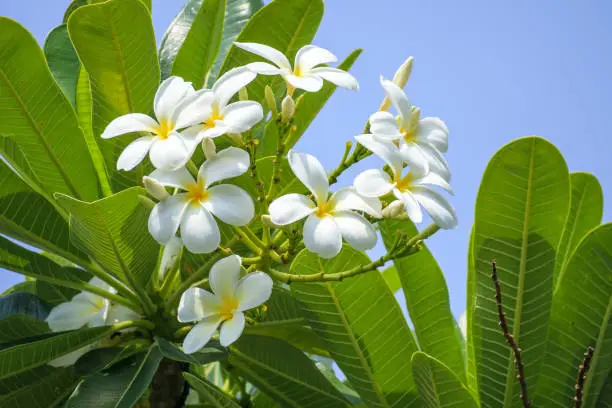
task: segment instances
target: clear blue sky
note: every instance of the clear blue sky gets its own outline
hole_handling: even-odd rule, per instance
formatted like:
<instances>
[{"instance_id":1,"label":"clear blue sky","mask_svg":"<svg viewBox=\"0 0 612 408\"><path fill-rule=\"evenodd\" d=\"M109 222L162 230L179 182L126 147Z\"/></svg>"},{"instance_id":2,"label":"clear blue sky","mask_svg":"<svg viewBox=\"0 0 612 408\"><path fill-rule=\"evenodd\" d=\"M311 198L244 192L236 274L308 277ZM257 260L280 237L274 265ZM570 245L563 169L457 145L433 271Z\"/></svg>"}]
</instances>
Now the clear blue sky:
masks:
<instances>
[{"instance_id":1,"label":"clear blue sky","mask_svg":"<svg viewBox=\"0 0 612 408\"><path fill-rule=\"evenodd\" d=\"M448 158L453 173L452 184L457 194L452 198L461 222L456 230L439 233L428 243L444 270L450 290L452 311L458 316L465 307L466 252L475 199L480 178L491 155L505 143L524 135L544 136L557 145L565 156L571 171L587 171L595 174L603 186L606 200L604 220L612 218L612 143L607 121L612 105L612 32L609 27L609 17L612 13L612 2L582 2L556 0L493 2L483 0L466 2L413 0L377 1L327 1L327 10L315 43L331 50L342 58L355 48L365 48L353 71L360 82L361 90L358 94L339 89L299 144L297 149L317 155L328 169L335 167L346 141L359 133L370 113L377 109L383 95L378 80L381 73L390 78L399 64L409 55L416 57L413 74L406 90L413 103L421 107L424 114L441 117L450 127L450 148ZM41 43L52 28L60 23L67 1L31 0L26 4L15 1L0 2L0 14L13 18L30 30ZM183 3L178 0L153 0L153 14L158 40ZM13 275L0 271L0 291L17 281ZM367 168L365 164L353 170L341 182L349 184L358 171Z\"/></svg>"}]
</instances>

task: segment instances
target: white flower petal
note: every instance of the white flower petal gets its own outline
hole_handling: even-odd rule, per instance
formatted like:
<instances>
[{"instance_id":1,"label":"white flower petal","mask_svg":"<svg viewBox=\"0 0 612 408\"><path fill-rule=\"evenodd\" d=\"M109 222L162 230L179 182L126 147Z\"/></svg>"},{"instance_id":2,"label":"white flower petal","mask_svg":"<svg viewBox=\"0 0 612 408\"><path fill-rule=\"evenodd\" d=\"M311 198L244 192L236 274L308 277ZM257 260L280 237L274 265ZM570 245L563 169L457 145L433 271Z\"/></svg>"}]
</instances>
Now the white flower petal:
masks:
<instances>
[{"instance_id":1,"label":"white flower petal","mask_svg":"<svg viewBox=\"0 0 612 408\"><path fill-rule=\"evenodd\" d=\"M212 290L217 297L221 299L226 299L231 298L234 296L239 280L241 264L241 258L236 255L231 255L218 261L213 265L209 274L209 282Z\"/></svg>"},{"instance_id":2,"label":"white flower petal","mask_svg":"<svg viewBox=\"0 0 612 408\"><path fill-rule=\"evenodd\" d=\"M313 45L305 45L297 51L295 58L295 71L299 70L303 73L308 72L317 65L326 64L337 62L337 57L329 51L323 48Z\"/></svg>"},{"instance_id":3,"label":"white flower petal","mask_svg":"<svg viewBox=\"0 0 612 408\"><path fill-rule=\"evenodd\" d=\"M219 229L216 221L210 212L200 205L193 203L187 207L182 218L180 226L181 238L187 250L193 253L210 253L217 249L220 243L221 238Z\"/></svg>"},{"instance_id":4,"label":"white flower petal","mask_svg":"<svg viewBox=\"0 0 612 408\"><path fill-rule=\"evenodd\" d=\"M174 236L169 241L164 247L162 253L160 264L158 270L158 281L162 282L167 272L178 267L177 265L177 261L181 253L183 246L182 240L178 237Z\"/></svg>"},{"instance_id":5,"label":"white flower petal","mask_svg":"<svg viewBox=\"0 0 612 408\"><path fill-rule=\"evenodd\" d=\"M403 202L404 208L407 214L411 221L415 223L422 223L423 215L419 203L410 191L399 192L398 189L394 191L395 196Z\"/></svg>"},{"instance_id":6,"label":"white flower petal","mask_svg":"<svg viewBox=\"0 0 612 408\"><path fill-rule=\"evenodd\" d=\"M147 115L140 113L131 113L118 117L109 123L101 135L101 138L106 139L128 133L141 131L152 132L158 127L157 121Z\"/></svg>"},{"instance_id":7,"label":"white flower petal","mask_svg":"<svg viewBox=\"0 0 612 408\"><path fill-rule=\"evenodd\" d=\"M320 67L312 69L311 73L320 77L327 81L331 82L337 86L355 91L359 91L359 84L356 78L347 72L336 68L328 67Z\"/></svg>"},{"instance_id":8,"label":"white flower petal","mask_svg":"<svg viewBox=\"0 0 612 408\"><path fill-rule=\"evenodd\" d=\"M181 129L185 127L195 125L202 122L212 114L212 104L214 100L214 93L210 90L206 89L202 89L183 99L176 108L173 115L174 117L175 129Z\"/></svg>"},{"instance_id":9,"label":"white flower petal","mask_svg":"<svg viewBox=\"0 0 612 408\"><path fill-rule=\"evenodd\" d=\"M332 258L340 252L342 245L342 239L340 231L332 216L328 216L320 218L313 214L308 217L305 223L303 233L304 243L307 249L323 258Z\"/></svg>"},{"instance_id":10,"label":"white flower petal","mask_svg":"<svg viewBox=\"0 0 612 408\"><path fill-rule=\"evenodd\" d=\"M370 125L370 129L371 133L378 137L394 140L402 138L395 116L390 113L386 111L378 111L371 115L369 119Z\"/></svg>"},{"instance_id":11,"label":"white flower petal","mask_svg":"<svg viewBox=\"0 0 612 408\"><path fill-rule=\"evenodd\" d=\"M327 174L321 163L314 156L304 153L299 153L292 150L287 155L290 167L296 176L313 194L317 202L325 202L327 199L329 187Z\"/></svg>"},{"instance_id":12,"label":"white flower petal","mask_svg":"<svg viewBox=\"0 0 612 408\"><path fill-rule=\"evenodd\" d=\"M165 186L180 188L184 189L190 185L195 184L195 180L187 170L183 167L176 170L162 170L158 169L153 171L148 177L154 179L159 183Z\"/></svg>"},{"instance_id":13,"label":"white flower petal","mask_svg":"<svg viewBox=\"0 0 612 408\"><path fill-rule=\"evenodd\" d=\"M409 100L403 90L394 83L381 77L381 84L384 89L387 96L392 103L398 111L402 124L407 124L410 119L412 115L412 106Z\"/></svg>"},{"instance_id":14,"label":"white flower petal","mask_svg":"<svg viewBox=\"0 0 612 408\"><path fill-rule=\"evenodd\" d=\"M373 248L376 244L377 240L376 232L372 225L361 215L347 211L336 213L334 213L334 219L339 229L344 240L352 247L358 250L365 250Z\"/></svg>"},{"instance_id":15,"label":"white flower petal","mask_svg":"<svg viewBox=\"0 0 612 408\"><path fill-rule=\"evenodd\" d=\"M258 102L252 101L239 101L226 106L221 113L223 119L223 123L229 128L231 133L242 133L252 128L257 123L263 119L263 108Z\"/></svg>"},{"instance_id":16,"label":"white flower petal","mask_svg":"<svg viewBox=\"0 0 612 408\"><path fill-rule=\"evenodd\" d=\"M241 188L234 185L227 184L223 184L212 187L208 189L209 197L203 204L205 208L222 221L233 226L243 226L248 224L254 217L255 210L253 201L247 192Z\"/></svg>"},{"instance_id":17,"label":"white flower petal","mask_svg":"<svg viewBox=\"0 0 612 408\"><path fill-rule=\"evenodd\" d=\"M117 169L127 171L131 170L139 164L146 156L154 142L154 136L143 136L133 141L128 145L125 148L120 155L117 161Z\"/></svg>"},{"instance_id":18,"label":"white flower petal","mask_svg":"<svg viewBox=\"0 0 612 408\"><path fill-rule=\"evenodd\" d=\"M216 296L209 292L200 288L193 287L188 289L181 295L177 317L179 322L190 322L197 321L202 319L219 313L221 305L220 301Z\"/></svg>"},{"instance_id":19,"label":"white flower petal","mask_svg":"<svg viewBox=\"0 0 612 408\"><path fill-rule=\"evenodd\" d=\"M222 75L215 83L212 88L214 95L214 99L217 105L218 109L223 109L234 95L241 89L245 87L256 78L256 74L243 66L231 69Z\"/></svg>"},{"instance_id":20,"label":"white flower petal","mask_svg":"<svg viewBox=\"0 0 612 408\"><path fill-rule=\"evenodd\" d=\"M280 197L271 202L268 210L273 223L277 225L287 225L300 220L313 213L317 206L307 197L300 194L292 193Z\"/></svg>"},{"instance_id":21,"label":"white flower petal","mask_svg":"<svg viewBox=\"0 0 612 408\"><path fill-rule=\"evenodd\" d=\"M234 42L234 45L242 49L260 56L267 59L275 64L280 68L291 69L291 65L289 61L284 54L277 50L272 47L263 44L255 43L248 43Z\"/></svg>"},{"instance_id":22,"label":"white flower petal","mask_svg":"<svg viewBox=\"0 0 612 408\"><path fill-rule=\"evenodd\" d=\"M191 354L203 348L210 340L212 336L221 322L222 320L220 315L213 315L201 321L190 330L183 342L183 351L187 354Z\"/></svg>"},{"instance_id":23,"label":"white flower petal","mask_svg":"<svg viewBox=\"0 0 612 408\"><path fill-rule=\"evenodd\" d=\"M235 147L230 147L216 153L216 156L205 161L199 170L198 179L203 182L206 187L218 181L239 176L247 171L250 165L250 156L246 151Z\"/></svg>"},{"instance_id":24,"label":"white flower petal","mask_svg":"<svg viewBox=\"0 0 612 408\"><path fill-rule=\"evenodd\" d=\"M243 331L245 326L245 317L243 313L239 311L234 311L232 319L224 321L221 326L220 330L219 339L220 343L223 347L227 347L233 343L239 338Z\"/></svg>"},{"instance_id":25,"label":"white flower petal","mask_svg":"<svg viewBox=\"0 0 612 408\"><path fill-rule=\"evenodd\" d=\"M107 299L103 299L102 304L103 306L99 309L97 313L92 314L88 322L88 327L98 327L102 326L107 325L107 318L109 314L111 308L110 303Z\"/></svg>"},{"instance_id":26,"label":"white flower petal","mask_svg":"<svg viewBox=\"0 0 612 408\"><path fill-rule=\"evenodd\" d=\"M356 177L354 181L354 185L358 193L366 197L370 197L374 198L383 196L390 192L394 187L388 174L380 169L371 169L363 172Z\"/></svg>"},{"instance_id":27,"label":"white flower petal","mask_svg":"<svg viewBox=\"0 0 612 408\"><path fill-rule=\"evenodd\" d=\"M434 117L427 117L419 121L418 137L427 140L438 150L444 154L448 149L448 139L449 131L447 126L441 119Z\"/></svg>"},{"instance_id":28,"label":"white flower petal","mask_svg":"<svg viewBox=\"0 0 612 408\"><path fill-rule=\"evenodd\" d=\"M72 330L78 329L89 323L94 316L100 312L100 308L93 304L85 297L76 298L76 296L72 301L62 303L54 307L46 318L46 321L53 332Z\"/></svg>"},{"instance_id":29,"label":"white flower petal","mask_svg":"<svg viewBox=\"0 0 612 408\"><path fill-rule=\"evenodd\" d=\"M317 75L311 74L301 76L297 76L292 74L288 74L284 76L285 80L295 88L304 90L310 92L318 92L322 88L323 84L323 79Z\"/></svg>"},{"instance_id":30,"label":"white flower petal","mask_svg":"<svg viewBox=\"0 0 612 408\"><path fill-rule=\"evenodd\" d=\"M382 158L392 169L398 177L400 175L403 167L401 154L395 144L389 140L377 137L371 134L364 134L355 137L358 142L378 156Z\"/></svg>"},{"instance_id":31,"label":"white flower petal","mask_svg":"<svg viewBox=\"0 0 612 408\"><path fill-rule=\"evenodd\" d=\"M377 217L381 217L382 205L378 198L366 197L363 196L358 193L354 187L345 187L332 194L329 201L334 211L341 211L352 210L363 211L372 216Z\"/></svg>"},{"instance_id":32,"label":"white flower petal","mask_svg":"<svg viewBox=\"0 0 612 408\"><path fill-rule=\"evenodd\" d=\"M427 159L429 167L429 171L435 173L439 175L446 180L450 182L451 173L447 162L443 155L439 152L436 148L429 144L424 144L420 143L419 146Z\"/></svg>"},{"instance_id":33,"label":"white flower petal","mask_svg":"<svg viewBox=\"0 0 612 408\"><path fill-rule=\"evenodd\" d=\"M109 312L105 322L106 325L112 325L123 322L128 321L136 320L142 318L142 315L125 306L121 305L113 305L109 308Z\"/></svg>"},{"instance_id":34,"label":"white flower petal","mask_svg":"<svg viewBox=\"0 0 612 408\"><path fill-rule=\"evenodd\" d=\"M416 177L419 178L423 176L429 172L429 160L425 153L418 144L410 143L406 143L403 139L400 142L400 153L404 162L410 166L410 171L415 174Z\"/></svg>"},{"instance_id":35,"label":"white flower petal","mask_svg":"<svg viewBox=\"0 0 612 408\"><path fill-rule=\"evenodd\" d=\"M218 137L230 132L230 129L223 121L217 120L214 127L204 127L204 130L198 133L197 137L200 141L206 138L213 138Z\"/></svg>"},{"instance_id":36,"label":"white flower petal","mask_svg":"<svg viewBox=\"0 0 612 408\"><path fill-rule=\"evenodd\" d=\"M171 76L161 83L156 93L154 101L154 109L156 117L159 121L166 120L172 120L175 110L183 99L193 94L195 91L191 83L185 81L181 78L176 76Z\"/></svg>"},{"instance_id":37,"label":"white flower petal","mask_svg":"<svg viewBox=\"0 0 612 408\"><path fill-rule=\"evenodd\" d=\"M452 194L453 194L453 190L449 183L442 177L435 173L429 173L421 178L415 181L414 184L421 185L431 185L439 187Z\"/></svg>"},{"instance_id":38,"label":"white flower petal","mask_svg":"<svg viewBox=\"0 0 612 408\"><path fill-rule=\"evenodd\" d=\"M282 74L283 70L271 64L263 62L254 62L246 65L247 68L252 72L262 75L277 75Z\"/></svg>"},{"instance_id":39,"label":"white flower petal","mask_svg":"<svg viewBox=\"0 0 612 408\"><path fill-rule=\"evenodd\" d=\"M192 153L193 153L185 143L179 133L174 132L170 134L167 139L163 139L156 138L151 147L149 154L150 159L155 168L167 170L174 170L184 166L190 158Z\"/></svg>"},{"instance_id":40,"label":"white flower petal","mask_svg":"<svg viewBox=\"0 0 612 408\"><path fill-rule=\"evenodd\" d=\"M150 233L157 242L164 245L175 236L184 213L189 204L186 194L177 194L157 203L149 215L148 224L148 229Z\"/></svg>"},{"instance_id":41,"label":"white flower petal","mask_svg":"<svg viewBox=\"0 0 612 408\"><path fill-rule=\"evenodd\" d=\"M450 205L446 199L436 192L425 187L413 187L412 192L418 201L425 209L436 223L436 224L445 229L451 229L456 227L457 223L457 217L454 208Z\"/></svg>"},{"instance_id":42,"label":"white flower petal","mask_svg":"<svg viewBox=\"0 0 612 408\"><path fill-rule=\"evenodd\" d=\"M235 296L238 301L238 310L245 311L259 306L265 302L270 298L272 292L273 282L269 275L263 272L256 272L248 274L239 281L236 289Z\"/></svg>"}]
</instances>

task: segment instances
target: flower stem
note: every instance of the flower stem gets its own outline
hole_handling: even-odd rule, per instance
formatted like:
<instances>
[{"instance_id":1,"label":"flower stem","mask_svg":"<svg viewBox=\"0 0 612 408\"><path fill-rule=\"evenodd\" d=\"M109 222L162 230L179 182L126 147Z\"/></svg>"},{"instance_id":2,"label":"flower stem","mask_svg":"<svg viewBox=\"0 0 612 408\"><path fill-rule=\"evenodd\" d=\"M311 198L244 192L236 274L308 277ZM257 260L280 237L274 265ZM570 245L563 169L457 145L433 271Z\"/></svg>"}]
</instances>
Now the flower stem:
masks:
<instances>
[{"instance_id":1,"label":"flower stem","mask_svg":"<svg viewBox=\"0 0 612 408\"><path fill-rule=\"evenodd\" d=\"M240 237L240 241L244 243L253 252L258 255L262 252L261 250L266 248L265 244L247 227L233 227L235 231Z\"/></svg>"},{"instance_id":2,"label":"flower stem","mask_svg":"<svg viewBox=\"0 0 612 408\"><path fill-rule=\"evenodd\" d=\"M270 181L270 185L264 201L264 205L267 209L267 205L274 197L276 187L280 182L280 171L282 159L285 152L286 144L286 138L293 127L292 121L285 123L278 119L277 120L278 138L277 149L273 161L272 177Z\"/></svg>"}]
</instances>

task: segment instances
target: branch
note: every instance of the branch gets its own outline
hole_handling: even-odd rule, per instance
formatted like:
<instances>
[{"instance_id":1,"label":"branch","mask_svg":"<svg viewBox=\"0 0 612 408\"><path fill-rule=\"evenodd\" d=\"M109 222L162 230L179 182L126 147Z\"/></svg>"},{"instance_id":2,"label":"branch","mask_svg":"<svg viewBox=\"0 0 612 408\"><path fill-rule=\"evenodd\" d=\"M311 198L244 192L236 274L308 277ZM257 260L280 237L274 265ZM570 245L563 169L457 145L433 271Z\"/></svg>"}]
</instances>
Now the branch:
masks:
<instances>
[{"instance_id":1,"label":"branch","mask_svg":"<svg viewBox=\"0 0 612 408\"><path fill-rule=\"evenodd\" d=\"M576 383L575 388L574 407L579 408L582 406L583 390L584 384L588 370L589 370L591 361L593 357L594 351L594 346L589 345L586 352L584 354L584 358L582 363L579 367L579 369Z\"/></svg>"},{"instance_id":2,"label":"branch","mask_svg":"<svg viewBox=\"0 0 612 408\"><path fill-rule=\"evenodd\" d=\"M521 359L521 351L514 339L513 335L509 332L504 312L503 311L501 289L497 274L496 261L492 260L492 272L491 277L494 281L496 293L497 308L499 319L499 325L502 329L507 342L513 351L515 358L515 364L517 371L517 380L519 381L521 388L521 392L520 397L525 408L529 408L531 405L528 396L527 385L524 372L524 365Z\"/></svg>"}]
</instances>

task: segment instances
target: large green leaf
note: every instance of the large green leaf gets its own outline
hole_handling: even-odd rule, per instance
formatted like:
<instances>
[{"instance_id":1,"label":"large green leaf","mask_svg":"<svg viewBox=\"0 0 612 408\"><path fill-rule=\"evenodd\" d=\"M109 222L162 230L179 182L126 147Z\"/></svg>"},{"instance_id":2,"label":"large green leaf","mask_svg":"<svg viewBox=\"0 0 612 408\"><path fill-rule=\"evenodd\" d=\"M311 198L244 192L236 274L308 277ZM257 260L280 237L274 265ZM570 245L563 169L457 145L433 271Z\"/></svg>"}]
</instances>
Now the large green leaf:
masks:
<instances>
[{"instance_id":1,"label":"large green leaf","mask_svg":"<svg viewBox=\"0 0 612 408\"><path fill-rule=\"evenodd\" d=\"M0 45L0 105L0 135L11 136L19 146L41 184L42 188L50 194L58 192L89 200L99 197L99 186L94 167L74 112L46 65L43 53L33 36L19 24L7 18L0 17L0 29L3 39Z\"/></svg>"},{"instance_id":2,"label":"large green leaf","mask_svg":"<svg viewBox=\"0 0 612 408\"><path fill-rule=\"evenodd\" d=\"M79 292L77 290L55 285L45 281L34 279L29 279L13 286L6 290L3 295L22 292L31 294L36 296L45 302L50 305L56 305L63 302L68 301Z\"/></svg>"},{"instance_id":3,"label":"large green leaf","mask_svg":"<svg viewBox=\"0 0 612 408\"><path fill-rule=\"evenodd\" d=\"M249 20L235 40L241 42L253 42L265 44L277 49L292 60L298 49L312 41L322 18L324 9L323 0L275 0L262 8ZM261 58L232 45L219 72L223 73L232 68L240 66L256 61L261 61ZM264 86L271 83L273 89L278 89L283 80L277 76L260 76L250 84L248 90L250 99L264 103Z\"/></svg>"},{"instance_id":4,"label":"large green leaf","mask_svg":"<svg viewBox=\"0 0 612 408\"><path fill-rule=\"evenodd\" d=\"M478 406L470 392L450 367L446 366L444 363L429 355L422 352L416 352L412 358L412 367L413 375L421 396L426 406L430 408L455 407L467 408L471 407L476 408Z\"/></svg>"},{"instance_id":5,"label":"large green leaf","mask_svg":"<svg viewBox=\"0 0 612 408\"><path fill-rule=\"evenodd\" d=\"M240 408L241 406L235 400L207 380L195 376L189 373L184 373L183 375L192 388L196 390L200 396L205 398L207 403L214 408Z\"/></svg>"},{"instance_id":6,"label":"large green leaf","mask_svg":"<svg viewBox=\"0 0 612 408\"><path fill-rule=\"evenodd\" d=\"M306 313L305 318L323 340L329 352L366 405L375 407L416 406L420 404L410 369L412 352L417 351L416 343L398 305L379 272L373 271L337 282L305 283L291 283L292 294L299 300ZM362 253L345 246L338 256L329 260L324 260L304 249L293 261L290 272L294 274L334 273L369 263L368 257Z\"/></svg>"},{"instance_id":7,"label":"large green leaf","mask_svg":"<svg viewBox=\"0 0 612 408\"><path fill-rule=\"evenodd\" d=\"M565 161L557 149L543 138L527 137L511 142L496 153L487 166L478 194L475 214L473 256L475 265L473 311L470 325L477 371L481 405L485 407L520 406L519 388L516 378L513 356L499 327L494 285L490 277L492 260L497 259L504 309L509 328L522 350L527 384L535 384L545 351L545 341L552 301L555 254L569 210L570 194L569 175Z\"/></svg>"},{"instance_id":8,"label":"large green leaf","mask_svg":"<svg viewBox=\"0 0 612 408\"><path fill-rule=\"evenodd\" d=\"M476 273L473 246L474 248L474 229L473 225L470 234L468 251L467 274L467 282L466 317L466 337L465 341L466 361L467 383L478 402L480 395L478 384L478 380L474 347L473 330L471 326L473 321L474 309L476 297Z\"/></svg>"},{"instance_id":9,"label":"large green leaf","mask_svg":"<svg viewBox=\"0 0 612 408\"><path fill-rule=\"evenodd\" d=\"M448 290L442 271L435 259L424 244L419 252L411 256L394 260L394 264L400 277L408 311L421 350L445 364L465 384L465 366L458 334L455 328L455 322L450 308ZM410 236L418 235L418 230L411 221L401 221L385 220L379 224L384 243L388 250L392 249L398 230Z\"/></svg>"},{"instance_id":10,"label":"large green leaf","mask_svg":"<svg viewBox=\"0 0 612 408\"><path fill-rule=\"evenodd\" d=\"M612 371L608 376L599 396L596 406L598 408L612 408Z\"/></svg>"},{"instance_id":11,"label":"large green leaf","mask_svg":"<svg viewBox=\"0 0 612 408\"><path fill-rule=\"evenodd\" d=\"M596 177L589 173L570 173L571 193L571 202L570 211L560 243L557 253L555 272L555 282L557 282L571 256L572 253L586 233L601 223L603 212L603 192L600 184Z\"/></svg>"},{"instance_id":12,"label":"large green leaf","mask_svg":"<svg viewBox=\"0 0 612 408\"><path fill-rule=\"evenodd\" d=\"M50 305L40 299L36 296L29 293L20 292L16 292L0 296L0 320L15 314L31 316L32 317L40 320L44 320L50 312Z\"/></svg>"},{"instance_id":13,"label":"large green leaf","mask_svg":"<svg viewBox=\"0 0 612 408\"><path fill-rule=\"evenodd\" d=\"M76 106L76 93L77 81L81 65L75 50L69 37L66 24L62 24L51 31L46 38L44 46L44 51L48 66L56 81L72 105Z\"/></svg>"},{"instance_id":14,"label":"large green leaf","mask_svg":"<svg viewBox=\"0 0 612 408\"><path fill-rule=\"evenodd\" d=\"M595 346L595 351L584 389L584 407L594 407L598 394L612 366L612 223L597 227L582 240L569 260L554 294L547 348L537 389L536 406L559 407L571 406L578 368L588 345Z\"/></svg>"},{"instance_id":15,"label":"large green leaf","mask_svg":"<svg viewBox=\"0 0 612 408\"><path fill-rule=\"evenodd\" d=\"M33 317L25 315L12 315L0 320L0 344L12 343L16 341L38 336L48 332L49 328L46 322L41 321Z\"/></svg>"},{"instance_id":16,"label":"large green leaf","mask_svg":"<svg viewBox=\"0 0 612 408\"><path fill-rule=\"evenodd\" d=\"M225 0L205 0L201 5L174 59L172 66L172 75L179 76L192 83L196 89L202 88L218 53L222 37L225 14ZM189 7L188 3L185 7Z\"/></svg>"},{"instance_id":17,"label":"large green leaf","mask_svg":"<svg viewBox=\"0 0 612 408\"><path fill-rule=\"evenodd\" d=\"M130 408L134 406L149 386L160 363L163 358L157 346L153 345L145 352L139 353L114 365L106 371L88 376L81 382L66 403L66 408L79 408L83 407L94 408Z\"/></svg>"},{"instance_id":18,"label":"large green leaf","mask_svg":"<svg viewBox=\"0 0 612 408\"><path fill-rule=\"evenodd\" d=\"M65 368L52 368L47 366L43 366L15 378L11 391L0 396L0 406L5 407L50 408L54 407L60 404L74 387L78 380L78 378L72 371L71 367ZM13 380L12 377L7 380Z\"/></svg>"},{"instance_id":19,"label":"large green leaf","mask_svg":"<svg viewBox=\"0 0 612 408\"><path fill-rule=\"evenodd\" d=\"M282 406L293 407L345 407L349 404L318 370L312 361L300 351L287 343L277 339L260 336L245 335L230 348L229 363L237 369L242 376L269 395L274 397Z\"/></svg>"},{"instance_id":20,"label":"large green leaf","mask_svg":"<svg viewBox=\"0 0 612 408\"><path fill-rule=\"evenodd\" d=\"M144 189L137 187L133 187L114 195L92 203L88 203L76 200L66 196L59 196L58 200L70 213L70 236L77 247L88 254L100 264L119 278L129 282L131 277L143 286L147 284L156 266L159 246L148 232L147 225L148 211L141 203L138 197L145 194Z\"/></svg>"},{"instance_id":21,"label":"large green leaf","mask_svg":"<svg viewBox=\"0 0 612 408\"><path fill-rule=\"evenodd\" d=\"M110 121L121 115L133 112L149 113L153 106L153 100L160 78L153 27L150 14L146 7L138 0L111 0L103 3L83 6L74 11L68 21L68 31L80 59L89 75L93 105L93 134L103 155L113 188L120 189L138 184L149 167L143 164L130 173L122 173L115 170L117 157L130 141L130 136L122 136L107 140L100 140L99 136Z\"/></svg>"},{"instance_id":22,"label":"large green leaf","mask_svg":"<svg viewBox=\"0 0 612 408\"><path fill-rule=\"evenodd\" d=\"M162 355L167 358L176 361L185 362L200 365L208 364L214 362L226 359L228 354L226 349L217 344L209 343L197 352L190 354L186 354L178 347L172 343L160 337L156 337L155 341Z\"/></svg>"}]
</instances>

